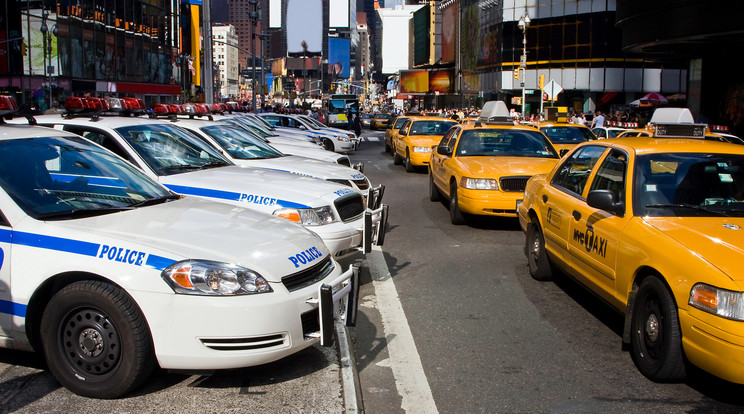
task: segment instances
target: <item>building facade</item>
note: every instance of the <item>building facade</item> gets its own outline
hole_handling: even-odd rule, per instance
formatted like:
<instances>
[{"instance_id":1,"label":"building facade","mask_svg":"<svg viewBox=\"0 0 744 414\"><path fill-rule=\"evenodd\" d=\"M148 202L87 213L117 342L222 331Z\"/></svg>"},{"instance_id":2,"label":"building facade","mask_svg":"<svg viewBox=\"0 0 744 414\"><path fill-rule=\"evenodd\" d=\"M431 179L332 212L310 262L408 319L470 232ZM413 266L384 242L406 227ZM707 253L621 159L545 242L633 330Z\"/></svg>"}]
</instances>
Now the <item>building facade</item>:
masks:
<instances>
[{"instance_id":1,"label":"building facade","mask_svg":"<svg viewBox=\"0 0 744 414\"><path fill-rule=\"evenodd\" d=\"M215 64L218 68L220 89L219 94L222 99L237 99L240 93L239 76L239 51L238 47L239 41L234 26L230 25L212 26L213 49L213 53Z\"/></svg>"}]
</instances>

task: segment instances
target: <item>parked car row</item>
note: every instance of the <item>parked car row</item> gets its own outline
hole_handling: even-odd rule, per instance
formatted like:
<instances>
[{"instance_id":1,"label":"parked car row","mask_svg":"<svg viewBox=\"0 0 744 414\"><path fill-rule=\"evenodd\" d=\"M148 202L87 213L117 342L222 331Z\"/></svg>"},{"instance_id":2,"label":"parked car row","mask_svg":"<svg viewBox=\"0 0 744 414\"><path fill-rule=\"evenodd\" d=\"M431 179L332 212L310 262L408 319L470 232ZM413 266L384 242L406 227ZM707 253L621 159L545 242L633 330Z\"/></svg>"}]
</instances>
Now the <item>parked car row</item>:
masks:
<instances>
[{"instance_id":1,"label":"parked car row","mask_svg":"<svg viewBox=\"0 0 744 414\"><path fill-rule=\"evenodd\" d=\"M83 396L114 399L138 387L156 366L171 370L210 370L243 367L274 361L318 342L331 343L334 317L352 324L357 304L358 269L341 270L336 258L383 242L388 207L381 203L384 186L372 187L362 172L343 165L285 155L240 124L258 122L249 116L160 111L167 119L109 116L79 108L95 108L99 103L79 101L65 114L16 119L0 124L0 298L0 331L2 346L42 352L53 375L62 385ZM0 97L0 119L12 117L19 109L11 97Z\"/></svg>"}]
</instances>

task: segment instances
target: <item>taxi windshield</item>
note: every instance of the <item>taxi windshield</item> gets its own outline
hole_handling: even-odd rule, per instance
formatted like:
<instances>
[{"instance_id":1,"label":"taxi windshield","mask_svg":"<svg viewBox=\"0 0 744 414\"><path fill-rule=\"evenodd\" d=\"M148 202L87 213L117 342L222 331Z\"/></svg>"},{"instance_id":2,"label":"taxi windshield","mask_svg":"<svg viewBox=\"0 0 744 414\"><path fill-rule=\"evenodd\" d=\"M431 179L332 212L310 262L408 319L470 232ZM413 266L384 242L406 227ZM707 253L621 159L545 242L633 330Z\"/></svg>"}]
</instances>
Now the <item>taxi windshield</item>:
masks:
<instances>
[{"instance_id":1,"label":"taxi windshield","mask_svg":"<svg viewBox=\"0 0 744 414\"><path fill-rule=\"evenodd\" d=\"M558 154L546 141L543 135L536 131L526 131L507 129L472 129L463 131L457 144L455 156L502 156L559 158Z\"/></svg>"},{"instance_id":2,"label":"taxi windshield","mask_svg":"<svg viewBox=\"0 0 744 414\"><path fill-rule=\"evenodd\" d=\"M179 198L147 177L143 173L115 155L83 138L73 137L52 137L0 140L0 186L29 216L39 219L68 219L109 213L129 209L153 199Z\"/></svg>"},{"instance_id":3,"label":"taxi windshield","mask_svg":"<svg viewBox=\"0 0 744 414\"><path fill-rule=\"evenodd\" d=\"M552 126L548 127L543 127L539 130L544 133L550 140L553 144L576 144L590 140L594 140L596 138L588 128L565 126Z\"/></svg>"},{"instance_id":4,"label":"taxi windshield","mask_svg":"<svg viewBox=\"0 0 744 414\"><path fill-rule=\"evenodd\" d=\"M412 123L411 130L409 135L444 135L452 126L458 124L453 121L436 120L426 121L415 121Z\"/></svg>"},{"instance_id":5,"label":"taxi windshield","mask_svg":"<svg viewBox=\"0 0 744 414\"><path fill-rule=\"evenodd\" d=\"M116 128L117 132L127 141L157 175L164 176L202 169L232 165L229 161L225 160L217 151L187 131L169 124L146 124Z\"/></svg>"},{"instance_id":6,"label":"taxi windshield","mask_svg":"<svg viewBox=\"0 0 744 414\"><path fill-rule=\"evenodd\" d=\"M284 155L264 142L251 136L240 128L236 126L215 125L199 128L215 140L223 149L229 153L232 158L241 160L278 158Z\"/></svg>"},{"instance_id":7,"label":"taxi windshield","mask_svg":"<svg viewBox=\"0 0 744 414\"><path fill-rule=\"evenodd\" d=\"M635 164L634 211L640 216L671 217L712 217L729 216L744 217L744 155L729 154L667 153L638 156Z\"/></svg>"}]
</instances>

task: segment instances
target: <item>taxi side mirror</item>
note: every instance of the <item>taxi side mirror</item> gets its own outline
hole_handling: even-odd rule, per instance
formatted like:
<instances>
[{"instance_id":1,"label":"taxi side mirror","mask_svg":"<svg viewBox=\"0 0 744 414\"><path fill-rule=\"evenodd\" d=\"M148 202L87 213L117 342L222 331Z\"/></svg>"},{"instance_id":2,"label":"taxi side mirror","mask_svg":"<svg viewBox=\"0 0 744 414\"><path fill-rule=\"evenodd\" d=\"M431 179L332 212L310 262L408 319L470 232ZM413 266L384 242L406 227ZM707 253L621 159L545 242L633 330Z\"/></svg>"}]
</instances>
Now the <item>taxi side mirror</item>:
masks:
<instances>
[{"instance_id":1,"label":"taxi side mirror","mask_svg":"<svg viewBox=\"0 0 744 414\"><path fill-rule=\"evenodd\" d=\"M611 213L620 215L624 214L625 207L623 202L616 201L613 193L609 190L593 190L588 193L586 201L590 207L606 211Z\"/></svg>"},{"instance_id":2,"label":"taxi side mirror","mask_svg":"<svg viewBox=\"0 0 744 414\"><path fill-rule=\"evenodd\" d=\"M451 156L452 154L452 148L451 148L447 146L436 146L436 152L441 155L447 156Z\"/></svg>"},{"instance_id":3,"label":"taxi side mirror","mask_svg":"<svg viewBox=\"0 0 744 414\"><path fill-rule=\"evenodd\" d=\"M565 156L569 151L568 149L560 149L559 154L561 158Z\"/></svg>"}]
</instances>

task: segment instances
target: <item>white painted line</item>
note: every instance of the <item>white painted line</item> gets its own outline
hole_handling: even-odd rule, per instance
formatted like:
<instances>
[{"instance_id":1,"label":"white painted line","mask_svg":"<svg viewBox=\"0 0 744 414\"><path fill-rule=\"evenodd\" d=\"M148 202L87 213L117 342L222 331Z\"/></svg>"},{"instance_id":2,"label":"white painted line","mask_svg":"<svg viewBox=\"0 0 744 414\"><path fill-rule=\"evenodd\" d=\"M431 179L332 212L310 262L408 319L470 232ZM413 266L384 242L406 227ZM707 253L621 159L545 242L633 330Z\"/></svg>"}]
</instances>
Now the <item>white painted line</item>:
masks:
<instances>
[{"instance_id":1,"label":"white painted line","mask_svg":"<svg viewBox=\"0 0 744 414\"><path fill-rule=\"evenodd\" d=\"M381 248L374 245L372 251L366 256L372 278L385 336L388 340L387 346L390 366L392 370L398 393L402 397L401 408L408 413L424 413L431 414L438 413L417 349L392 278L387 267Z\"/></svg>"},{"instance_id":2,"label":"white painted line","mask_svg":"<svg viewBox=\"0 0 744 414\"><path fill-rule=\"evenodd\" d=\"M356 397L360 392L360 388L358 382L358 376L356 370L356 363L351 349L350 340L347 333L347 329L343 321L337 320L335 324L339 347L342 387L342 391L344 400L345 412L350 414L362 412L359 404L362 399Z\"/></svg>"}]
</instances>

